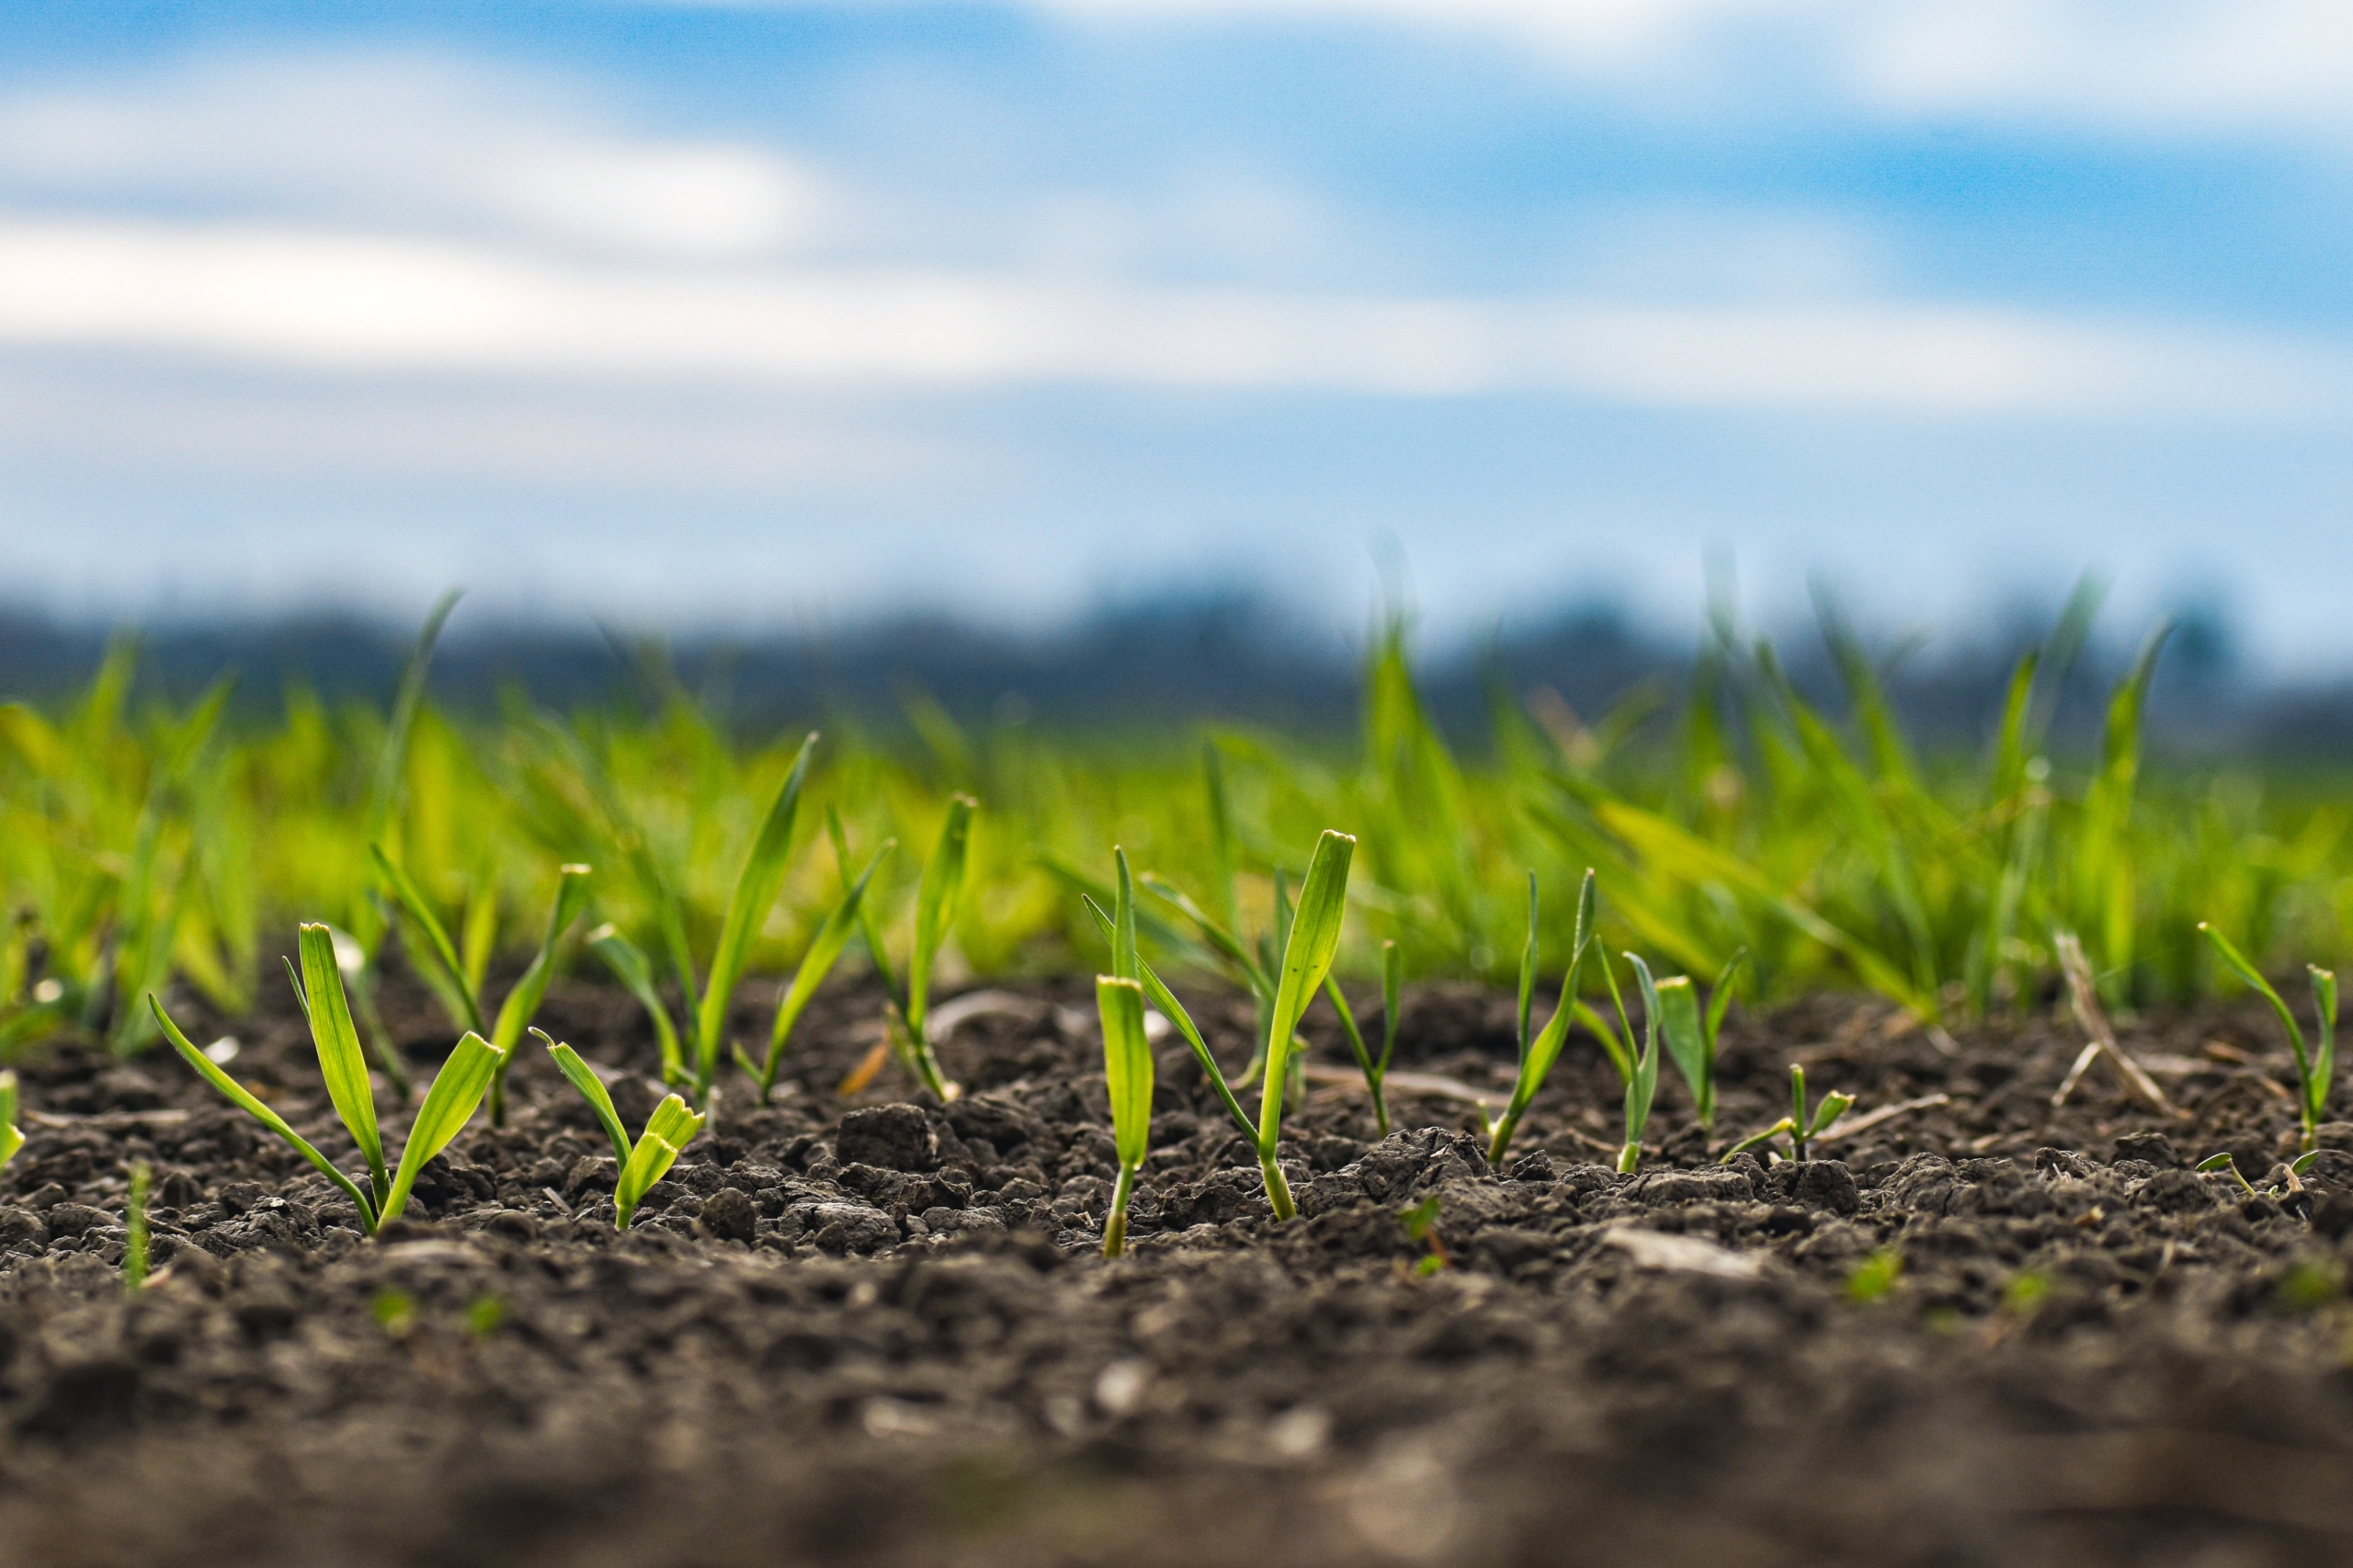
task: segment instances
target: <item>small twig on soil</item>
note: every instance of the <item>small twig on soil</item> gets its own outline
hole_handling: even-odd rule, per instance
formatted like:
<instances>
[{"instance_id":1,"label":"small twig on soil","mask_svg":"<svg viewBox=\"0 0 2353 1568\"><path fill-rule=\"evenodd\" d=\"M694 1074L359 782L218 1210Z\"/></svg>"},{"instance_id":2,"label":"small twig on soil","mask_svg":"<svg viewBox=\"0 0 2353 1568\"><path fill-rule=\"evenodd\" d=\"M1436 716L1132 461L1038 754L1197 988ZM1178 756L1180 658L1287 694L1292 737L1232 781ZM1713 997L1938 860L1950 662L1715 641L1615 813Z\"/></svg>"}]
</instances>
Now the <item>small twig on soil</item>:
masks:
<instances>
[{"instance_id":1,"label":"small twig on soil","mask_svg":"<svg viewBox=\"0 0 2353 1568\"><path fill-rule=\"evenodd\" d=\"M2174 1116L2178 1114L2153 1078L2120 1045L2098 1001L2087 960L2076 935L2063 929L2054 932L2054 943L2067 983L2071 1006L2079 1027L2091 1039L2050 1101L2054 1108L2063 1105L2095 1059L2104 1054L2119 1073L2129 1091L2162 1115Z\"/></svg>"},{"instance_id":2,"label":"small twig on soil","mask_svg":"<svg viewBox=\"0 0 2353 1568\"><path fill-rule=\"evenodd\" d=\"M1847 1139L1904 1115L1949 1103L1949 1096L1942 1092L1879 1108L1857 1116L1848 1117L1824 1132L1814 1135L1811 1142L1827 1142Z\"/></svg>"},{"instance_id":3,"label":"small twig on soil","mask_svg":"<svg viewBox=\"0 0 2353 1568\"><path fill-rule=\"evenodd\" d=\"M157 1109L89 1114L58 1113L27 1110L20 1113L22 1121L51 1130L134 1128L147 1128L175 1126L186 1122L191 1114L188 1109Z\"/></svg>"},{"instance_id":4,"label":"small twig on soil","mask_svg":"<svg viewBox=\"0 0 2353 1568\"><path fill-rule=\"evenodd\" d=\"M1409 1093L1481 1104L1496 1097L1491 1091L1480 1091L1456 1079L1432 1074L1392 1072L1384 1076L1384 1084ZM1303 1075L1310 1084L1364 1086L1362 1076L1356 1068L1310 1062L1303 1067Z\"/></svg>"}]
</instances>

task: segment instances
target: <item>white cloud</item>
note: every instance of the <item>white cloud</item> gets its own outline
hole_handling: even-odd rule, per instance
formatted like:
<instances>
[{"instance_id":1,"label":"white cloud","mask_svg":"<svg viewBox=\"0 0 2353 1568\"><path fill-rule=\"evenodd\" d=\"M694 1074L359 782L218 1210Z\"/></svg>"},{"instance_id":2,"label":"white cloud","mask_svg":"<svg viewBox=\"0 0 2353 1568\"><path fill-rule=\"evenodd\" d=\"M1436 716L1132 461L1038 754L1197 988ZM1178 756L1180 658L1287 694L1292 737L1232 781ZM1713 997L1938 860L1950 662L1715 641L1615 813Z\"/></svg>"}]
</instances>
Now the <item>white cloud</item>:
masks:
<instances>
[{"instance_id":1,"label":"white cloud","mask_svg":"<svg viewBox=\"0 0 2353 1568\"><path fill-rule=\"evenodd\" d=\"M0 222L0 340L24 346L142 350L367 375L424 373L574 381L925 390L1030 383L1313 391L1414 397L1547 391L1637 406L1750 409L1866 408L1933 413L2337 419L2353 408L2353 370L2341 353L2266 337L2074 319L1978 306L1875 302L1682 306L1571 299L1446 299L1130 287L937 269L631 267L560 259L483 244L234 226L20 220Z\"/></svg>"},{"instance_id":2,"label":"white cloud","mask_svg":"<svg viewBox=\"0 0 2353 1568\"><path fill-rule=\"evenodd\" d=\"M545 84L436 58L369 55L198 59L139 78L0 98L0 191L84 205L157 201L242 212L542 239L652 255L728 257L765 254L805 244L821 223L831 197L810 167L771 149L743 143L645 135L613 124Z\"/></svg>"}]
</instances>

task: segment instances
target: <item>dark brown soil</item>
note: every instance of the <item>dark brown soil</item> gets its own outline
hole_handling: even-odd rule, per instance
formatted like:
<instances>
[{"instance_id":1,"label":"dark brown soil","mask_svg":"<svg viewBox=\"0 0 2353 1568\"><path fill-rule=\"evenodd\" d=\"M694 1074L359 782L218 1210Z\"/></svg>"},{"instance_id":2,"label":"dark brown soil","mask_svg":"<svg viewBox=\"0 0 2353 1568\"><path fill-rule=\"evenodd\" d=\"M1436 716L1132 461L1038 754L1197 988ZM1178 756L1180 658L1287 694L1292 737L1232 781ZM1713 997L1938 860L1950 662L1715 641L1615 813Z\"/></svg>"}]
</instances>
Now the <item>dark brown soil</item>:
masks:
<instances>
[{"instance_id":1,"label":"dark brown soil","mask_svg":"<svg viewBox=\"0 0 2353 1568\"><path fill-rule=\"evenodd\" d=\"M1319 1082L1285 1146L1303 1218L1279 1225L1180 1044L1164 1042L1154 1142L1125 1261L1095 1256L1112 1153L1086 992L1035 985L967 1022L941 1053L965 1097L918 1110L892 1068L853 1109L830 1090L876 1038L874 996L851 987L820 999L772 1108L752 1108L737 1087L627 1237L612 1232L603 1140L545 1062L523 1063L514 1126L470 1130L420 1187L420 1210L368 1244L330 1187L163 1052L125 1066L70 1047L23 1064L28 1144L0 1177L0 1560L9 1564L340 1565L1154 1564L2245 1564L2326 1562L2353 1548L2353 1316L2339 1286L2353 1241L2353 1153L2325 1152L2303 1191L2275 1201L2183 1167L2225 1148L2262 1186L2292 1127L2283 1054L2250 1011L2145 1018L2125 1031L2188 1113L2138 1110L2097 1068L2063 1111L2049 1101L2079 1041L2057 1021L1964 1032L1950 1052L1874 1002L1824 996L1731 1027L1722 1131L1748 1131L1779 1115L1790 1060L1873 1109L1944 1094L1792 1165L1713 1164L1679 1086L1665 1087L1643 1175L1609 1173L1619 1094L1592 1043L1575 1040L1504 1171L1485 1168L1462 1100L1399 1090L1400 1133L1379 1142L1360 1088ZM1509 999L1434 987L1408 1006L1398 1068L1507 1094ZM231 1069L344 1155L290 1006L259 1016L191 1029L244 1042ZM602 1063L645 1072L654 1057L642 1017L618 994L576 984L557 989L542 1022ZM125 1168L154 1166L157 1277L129 1303L119 1282ZM392 984L385 1006L422 1062L449 1043L418 991ZM1434 1192L1448 1268L1424 1277L1398 1210ZM1245 1011L1219 999L1201 1009L1235 1063L1245 1054ZM616 1095L633 1119L653 1096L635 1079Z\"/></svg>"}]
</instances>

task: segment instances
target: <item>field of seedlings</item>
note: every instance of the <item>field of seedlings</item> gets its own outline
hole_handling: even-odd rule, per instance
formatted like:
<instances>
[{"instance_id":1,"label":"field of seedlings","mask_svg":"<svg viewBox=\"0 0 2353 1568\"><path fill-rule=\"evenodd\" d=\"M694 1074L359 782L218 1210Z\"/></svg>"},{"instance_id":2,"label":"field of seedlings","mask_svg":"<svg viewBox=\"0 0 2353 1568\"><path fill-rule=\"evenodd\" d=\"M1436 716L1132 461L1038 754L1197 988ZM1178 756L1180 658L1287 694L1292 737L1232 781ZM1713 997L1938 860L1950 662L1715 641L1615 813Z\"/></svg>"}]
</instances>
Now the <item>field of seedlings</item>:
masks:
<instances>
[{"instance_id":1,"label":"field of seedlings","mask_svg":"<svg viewBox=\"0 0 2353 1568\"><path fill-rule=\"evenodd\" d=\"M2080 599L2018 669L1981 752L1915 752L1866 651L1833 622L1838 697L1802 695L1768 647L1718 626L1685 688L1592 715L1498 683L1483 735L1443 735L1418 698L1402 627L1371 641L1358 737L1346 746L1246 732L1078 737L967 727L917 694L904 732L733 735L650 660L631 698L587 711L451 714L426 698L439 607L389 705L145 700L128 644L66 706L0 705L0 1554L40 1565L1202 1564L2251 1564L2332 1560L2353 1546L2353 1109L2336 1085L2336 957L2353 934L2353 780L2143 764L2141 723L2165 638L2153 635L2083 745L2055 744L2052 718L2089 620Z\"/></svg>"}]
</instances>

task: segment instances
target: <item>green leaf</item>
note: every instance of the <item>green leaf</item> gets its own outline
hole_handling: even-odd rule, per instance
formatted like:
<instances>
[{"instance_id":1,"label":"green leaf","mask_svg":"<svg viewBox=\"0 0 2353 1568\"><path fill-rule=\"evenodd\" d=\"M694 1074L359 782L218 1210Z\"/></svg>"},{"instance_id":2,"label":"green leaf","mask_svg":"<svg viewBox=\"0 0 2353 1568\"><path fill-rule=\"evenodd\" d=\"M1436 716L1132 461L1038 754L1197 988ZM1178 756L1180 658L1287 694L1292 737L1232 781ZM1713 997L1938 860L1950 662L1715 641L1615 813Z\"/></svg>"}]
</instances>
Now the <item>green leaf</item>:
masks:
<instances>
[{"instance_id":1,"label":"green leaf","mask_svg":"<svg viewBox=\"0 0 2353 1568\"><path fill-rule=\"evenodd\" d=\"M569 1044L556 1042L543 1031L535 1028L529 1031L541 1041L553 1059L559 1071L587 1102L614 1149L617 1165L626 1165L631 1154L631 1144L604 1083Z\"/></svg>"},{"instance_id":2,"label":"green leaf","mask_svg":"<svg viewBox=\"0 0 2353 1568\"><path fill-rule=\"evenodd\" d=\"M882 940L876 901L861 901L859 911L860 933L868 946L870 958L892 1006L901 1005L901 992ZM837 808L830 803L826 811L827 831L835 854L839 879L845 893L852 884L851 861L847 834Z\"/></svg>"},{"instance_id":3,"label":"green leaf","mask_svg":"<svg viewBox=\"0 0 2353 1568\"><path fill-rule=\"evenodd\" d=\"M2234 1168L2233 1154L2226 1152L2211 1156L2198 1163L2194 1169L2203 1174Z\"/></svg>"},{"instance_id":4,"label":"green leaf","mask_svg":"<svg viewBox=\"0 0 2353 1568\"><path fill-rule=\"evenodd\" d=\"M2289 1165L2291 1172L2300 1176L2309 1174L2312 1167L2316 1162L2317 1156L2321 1151L2314 1148L2301 1154Z\"/></svg>"},{"instance_id":5,"label":"green leaf","mask_svg":"<svg viewBox=\"0 0 2353 1568\"><path fill-rule=\"evenodd\" d=\"M1139 978L1153 1006L1172 1021L1189 1044L1204 1074L1239 1131L1255 1145L1258 1131L1238 1103L1200 1032L1186 1008L1147 963L1139 959ZM1092 898L1082 895L1082 901L1108 937L1116 923Z\"/></svg>"},{"instance_id":6,"label":"green leaf","mask_svg":"<svg viewBox=\"0 0 2353 1568\"><path fill-rule=\"evenodd\" d=\"M626 1230L649 1187L659 1181L704 1124L705 1115L691 1110L678 1095L667 1096L657 1108L620 1172L615 1195L617 1228Z\"/></svg>"},{"instance_id":7,"label":"green leaf","mask_svg":"<svg viewBox=\"0 0 2353 1568\"><path fill-rule=\"evenodd\" d=\"M909 967L906 1022L919 1050L928 1051L924 1028L933 967L953 922L966 871L971 822L978 802L965 795L951 797L938 841L925 866L918 889L915 941Z\"/></svg>"},{"instance_id":8,"label":"green leaf","mask_svg":"<svg viewBox=\"0 0 2353 1568\"><path fill-rule=\"evenodd\" d=\"M159 999L151 992L147 1002L164 1033L177 1052L217 1091L290 1145L352 1200L366 1232L372 1234L377 1227L376 1209L369 1195L298 1133L274 1110L228 1075L188 1040L165 1010Z\"/></svg>"},{"instance_id":9,"label":"green leaf","mask_svg":"<svg viewBox=\"0 0 2353 1568\"><path fill-rule=\"evenodd\" d=\"M793 1028L858 926L859 912L868 885L885 858L895 848L895 840L886 840L873 854L861 874L829 915L806 950L778 1008L767 1055L757 1075L763 1100L767 1097Z\"/></svg>"},{"instance_id":10,"label":"green leaf","mask_svg":"<svg viewBox=\"0 0 2353 1568\"><path fill-rule=\"evenodd\" d=\"M422 1167L451 1142L474 1114L508 1056L505 1050L470 1030L459 1041L434 1078L415 1116L391 1190L383 1205L383 1219L388 1221L401 1213Z\"/></svg>"},{"instance_id":11,"label":"green leaf","mask_svg":"<svg viewBox=\"0 0 2353 1568\"><path fill-rule=\"evenodd\" d=\"M676 1028L654 983L650 961L645 954L608 922L588 933L584 943L597 954L616 978L632 994L650 1017L656 1032L665 1085L674 1085L685 1080L687 1075Z\"/></svg>"},{"instance_id":12,"label":"green leaf","mask_svg":"<svg viewBox=\"0 0 2353 1568\"><path fill-rule=\"evenodd\" d=\"M2200 922L2198 927L2224 963L2239 979L2255 990L2269 1004L2289 1036L2300 1081L2307 1089L2307 1102L2313 1074L2302 1031L2290 1008L2275 990L2228 938L2209 923Z\"/></svg>"},{"instance_id":13,"label":"green leaf","mask_svg":"<svg viewBox=\"0 0 2353 1568\"><path fill-rule=\"evenodd\" d=\"M2307 965L2313 983L2316 1010L2316 1027L2312 1072L2308 1085L2309 1120L2314 1124L2325 1119L2326 1106L2334 1086L2334 1040L2338 1006L2336 978L2332 971Z\"/></svg>"},{"instance_id":14,"label":"green leaf","mask_svg":"<svg viewBox=\"0 0 2353 1568\"><path fill-rule=\"evenodd\" d=\"M1230 805L1224 779L1222 753L1215 740L1204 742L1204 778L1211 846L1211 867L1218 896L1220 916L1228 931L1239 926L1239 914L1235 884L1238 857Z\"/></svg>"},{"instance_id":15,"label":"green leaf","mask_svg":"<svg viewBox=\"0 0 2353 1568\"><path fill-rule=\"evenodd\" d=\"M0 1071L0 1167L4 1167L23 1145L24 1137L15 1124L18 1104L18 1083L14 1071Z\"/></svg>"},{"instance_id":16,"label":"green leaf","mask_svg":"<svg viewBox=\"0 0 2353 1568\"><path fill-rule=\"evenodd\" d=\"M333 932L326 925L313 923L301 925L299 937L305 991L310 1000L309 1022L325 1086L335 1109L368 1164L372 1185L381 1201L388 1192L388 1181L368 1067L353 1022L337 960Z\"/></svg>"},{"instance_id":17,"label":"green leaf","mask_svg":"<svg viewBox=\"0 0 2353 1568\"><path fill-rule=\"evenodd\" d=\"M1602 1038L1614 1061L1620 1060L1620 1049L1602 1021L1576 999L1578 982L1586 954L1597 943L1594 932L1597 906L1597 874L1588 868L1580 888L1571 959L1551 1018L1521 1058L1513 1095L1504 1115L1487 1129L1489 1162L1499 1165L1507 1151L1517 1126L1555 1064L1572 1021L1582 1019ZM1620 1065L1621 1076L1631 1079L1631 1062Z\"/></svg>"},{"instance_id":18,"label":"green leaf","mask_svg":"<svg viewBox=\"0 0 2353 1568\"><path fill-rule=\"evenodd\" d=\"M1527 935L1521 956L1518 977L1516 1044L1518 1059L1524 1063L1530 1045L1529 1029L1539 950L1539 897L1536 873L1531 869L1527 875L1528 904Z\"/></svg>"},{"instance_id":19,"label":"green leaf","mask_svg":"<svg viewBox=\"0 0 2353 1568\"><path fill-rule=\"evenodd\" d=\"M1112 976L1097 977L1098 1012L1104 1040L1108 1095L1114 1126L1117 1158L1121 1166L1132 1169L1140 1165L1148 1150L1154 1063L1144 1028L1144 991L1139 980Z\"/></svg>"},{"instance_id":20,"label":"green leaf","mask_svg":"<svg viewBox=\"0 0 2353 1568\"><path fill-rule=\"evenodd\" d=\"M590 866L566 863L559 868L559 881L549 925L535 957L501 1006L489 1043L496 1050L498 1062L491 1090L493 1122L505 1123L504 1079L517 1042L539 1009L554 974L559 943L585 905Z\"/></svg>"},{"instance_id":21,"label":"green leaf","mask_svg":"<svg viewBox=\"0 0 2353 1568\"><path fill-rule=\"evenodd\" d=\"M1123 848L1114 846L1116 877L1111 951L1113 976L1125 979L1136 978L1140 971L1141 960L1138 950L1134 887L1129 861Z\"/></svg>"},{"instance_id":22,"label":"green leaf","mask_svg":"<svg viewBox=\"0 0 2353 1568\"><path fill-rule=\"evenodd\" d=\"M1645 1023L1643 1048L1627 1087L1625 1101L1626 1142L1620 1155L1620 1170L1631 1174L1639 1163L1640 1148L1654 1096L1660 1052L1659 1027L1663 1009L1656 986L1644 960L1631 951L1624 955L1636 970L1645 1006Z\"/></svg>"},{"instance_id":23,"label":"green leaf","mask_svg":"<svg viewBox=\"0 0 2353 1568\"><path fill-rule=\"evenodd\" d=\"M1748 956L1748 949L1744 946L1736 950L1719 973L1711 993L1705 1021L1705 1039L1710 1060L1714 1060L1722 1025L1733 997L1733 979Z\"/></svg>"},{"instance_id":24,"label":"green leaf","mask_svg":"<svg viewBox=\"0 0 2353 1568\"><path fill-rule=\"evenodd\" d=\"M465 965L446 929L404 869L388 857L381 845L371 845L369 853L379 873L409 921L425 937L426 956L430 959L449 989L460 1004L460 1028L482 1032L484 1026L476 989L468 978Z\"/></svg>"},{"instance_id":25,"label":"green leaf","mask_svg":"<svg viewBox=\"0 0 2353 1568\"><path fill-rule=\"evenodd\" d=\"M1310 863L1283 950L1279 984L1269 1023L1258 1131L1262 1163L1273 1161L1278 1143L1289 1053L1298 1022L1331 967L1340 939L1345 914L1347 884L1356 838L1329 829L1321 835Z\"/></svg>"},{"instance_id":26,"label":"green leaf","mask_svg":"<svg viewBox=\"0 0 2353 1568\"><path fill-rule=\"evenodd\" d=\"M1816 1108L1808 1133L1809 1139L1817 1138L1826 1131L1855 1102L1854 1096L1846 1093L1835 1091L1826 1095Z\"/></svg>"},{"instance_id":27,"label":"green leaf","mask_svg":"<svg viewBox=\"0 0 2353 1568\"><path fill-rule=\"evenodd\" d=\"M1154 874L1146 873L1138 880L1141 886L1177 909L1192 922L1212 952L1232 966L1262 1006L1271 1004L1274 987L1259 960L1251 954L1232 928L1214 918L1186 893Z\"/></svg>"},{"instance_id":28,"label":"green leaf","mask_svg":"<svg viewBox=\"0 0 2353 1568\"><path fill-rule=\"evenodd\" d=\"M801 744L784 783L774 799L739 876L723 924L695 1021L695 1085L698 1101L707 1096L715 1074L729 1003L747 960L750 944L781 891L791 845L792 828L817 735L813 732Z\"/></svg>"},{"instance_id":29,"label":"green leaf","mask_svg":"<svg viewBox=\"0 0 2353 1568\"><path fill-rule=\"evenodd\" d=\"M1659 1008L1660 1033L1672 1060L1692 1094L1697 1119L1703 1128L1712 1126L1714 1109L1713 1059L1697 1000L1695 988L1689 977L1677 975L1659 982L1646 994L1646 999L1654 1000Z\"/></svg>"}]
</instances>

